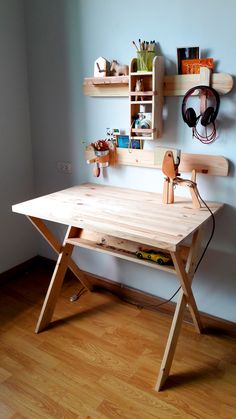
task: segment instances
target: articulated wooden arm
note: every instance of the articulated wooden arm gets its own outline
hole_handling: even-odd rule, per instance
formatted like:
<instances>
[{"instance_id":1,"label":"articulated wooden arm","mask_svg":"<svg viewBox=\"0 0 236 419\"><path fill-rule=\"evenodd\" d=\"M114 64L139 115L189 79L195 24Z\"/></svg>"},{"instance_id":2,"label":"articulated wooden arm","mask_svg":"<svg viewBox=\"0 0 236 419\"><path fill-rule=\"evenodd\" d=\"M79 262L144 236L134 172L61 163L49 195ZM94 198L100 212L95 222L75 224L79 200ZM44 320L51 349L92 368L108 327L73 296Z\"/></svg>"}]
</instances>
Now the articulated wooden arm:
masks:
<instances>
[{"instance_id":1,"label":"articulated wooden arm","mask_svg":"<svg viewBox=\"0 0 236 419\"><path fill-rule=\"evenodd\" d=\"M189 187L191 195L194 208L200 208L201 206L199 199L199 196L197 191L196 176L196 172L194 169L192 172L192 176L191 180L181 178L178 172L179 161L177 165L174 161L173 151L168 150L165 154L163 161L162 168L163 172L166 176L164 180L163 197L163 203L168 204L174 203L174 186L179 185L177 186L182 186Z\"/></svg>"}]
</instances>

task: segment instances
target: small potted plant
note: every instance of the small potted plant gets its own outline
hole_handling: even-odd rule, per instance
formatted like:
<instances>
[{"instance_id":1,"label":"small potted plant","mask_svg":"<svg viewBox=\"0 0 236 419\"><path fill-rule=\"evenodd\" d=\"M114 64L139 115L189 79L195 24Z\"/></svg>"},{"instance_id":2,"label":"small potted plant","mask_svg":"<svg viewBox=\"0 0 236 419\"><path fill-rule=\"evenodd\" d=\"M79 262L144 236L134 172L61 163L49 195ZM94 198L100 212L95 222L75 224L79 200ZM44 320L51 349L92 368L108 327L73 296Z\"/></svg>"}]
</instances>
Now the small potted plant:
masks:
<instances>
[{"instance_id":1,"label":"small potted plant","mask_svg":"<svg viewBox=\"0 0 236 419\"><path fill-rule=\"evenodd\" d=\"M107 140L106 140L100 139L102 140L98 140L95 142L91 143L92 148L93 147L95 155L97 158L98 167L105 167L109 166L109 144Z\"/></svg>"}]
</instances>

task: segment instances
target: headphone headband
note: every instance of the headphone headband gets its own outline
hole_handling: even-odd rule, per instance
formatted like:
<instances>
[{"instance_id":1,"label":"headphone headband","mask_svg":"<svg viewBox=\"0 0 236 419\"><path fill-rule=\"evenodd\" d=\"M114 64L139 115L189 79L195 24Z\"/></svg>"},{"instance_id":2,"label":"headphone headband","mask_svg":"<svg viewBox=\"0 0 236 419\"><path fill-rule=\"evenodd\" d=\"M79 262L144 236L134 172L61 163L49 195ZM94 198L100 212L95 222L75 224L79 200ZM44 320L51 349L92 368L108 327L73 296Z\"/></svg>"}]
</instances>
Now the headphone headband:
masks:
<instances>
[{"instance_id":1,"label":"headphone headband","mask_svg":"<svg viewBox=\"0 0 236 419\"><path fill-rule=\"evenodd\" d=\"M186 117L186 106L188 98L197 90L204 92L204 91L211 92L214 97L215 97L216 105L214 111L213 120L215 120L218 114L220 105L220 98L218 92L213 88L210 86L200 85L192 88L187 91L183 99L182 106L182 116L184 121L187 122Z\"/></svg>"}]
</instances>

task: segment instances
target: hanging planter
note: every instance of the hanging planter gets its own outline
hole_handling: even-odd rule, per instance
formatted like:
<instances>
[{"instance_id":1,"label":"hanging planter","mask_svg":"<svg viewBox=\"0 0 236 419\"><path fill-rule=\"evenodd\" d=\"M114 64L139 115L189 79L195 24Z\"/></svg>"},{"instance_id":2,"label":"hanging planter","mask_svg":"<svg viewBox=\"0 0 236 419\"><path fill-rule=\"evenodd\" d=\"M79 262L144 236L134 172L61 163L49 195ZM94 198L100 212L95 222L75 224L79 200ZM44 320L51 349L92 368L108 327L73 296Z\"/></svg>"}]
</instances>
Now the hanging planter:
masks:
<instances>
[{"instance_id":1,"label":"hanging planter","mask_svg":"<svg viewBox=\"0 0 236 419\"><path fill-rule=\"evenodd\" d=\"M104 168L109 166L109 160L110 158L109 153L110 153L108 141L106 140L99 140L97 141L91 144L91 145L94 150L95 158L89 160L86 162L90 164L95 162L95 166L93 170L93 174L95 177L99 177L101 168Z\"/></svg>"},{"instance_id":2,"label":"hanging planter","mask_svg":"<svg viewBox=\"0 0 236 419\"><path fill-rule=\"evenodd\" d=\"M100 150L95 150L95 156L97 156L97 163L99 166L99 168L106 167L110 166L109 165L109 150L99 151Z\"/></svg>"}]
</instances>

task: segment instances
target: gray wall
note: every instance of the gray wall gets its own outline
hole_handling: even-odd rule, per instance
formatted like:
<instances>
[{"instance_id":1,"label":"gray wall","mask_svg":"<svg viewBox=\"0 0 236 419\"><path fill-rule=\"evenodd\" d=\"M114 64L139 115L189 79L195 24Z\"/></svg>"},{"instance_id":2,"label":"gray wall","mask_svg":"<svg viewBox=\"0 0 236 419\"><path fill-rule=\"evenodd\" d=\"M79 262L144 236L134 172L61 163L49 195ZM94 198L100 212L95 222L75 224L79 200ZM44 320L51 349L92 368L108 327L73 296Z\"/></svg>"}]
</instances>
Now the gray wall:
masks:
<instances>
[{"instance_id":1,"label":"gray wall","mask_svg":"<svg viewBox=\"0 0 236 419\"><path fill-rule=\"evenodd\" d=\"M83 160L84 140L88 142L105 136L105 128L110 126L128 129L128 100L124 98L84 98L81 89L83 77L93 75L93 61L101 55L127 64L135 53L131 40L156 38L165 57L167 74L176 74L176 46L199 45L204 55L215 57L217 65L216 70L235 74L236 59L233 53L236 33L235 18L236 6L234 1L229 0L216 6L214 0L204 1L182 0L167 2L159 0L135 1L93 0L26 0L27 31L30 84L30 102L32 131L33 159L35 166L36 194L46 193L85 181L92 181L162 192L162 174L158 171L127 167L109 168L105 177L94 180L91 169ZM223 155L231 160L231 172L229 178L209 179L199 176L199 187L203 198L226 202L226 207L217 220L216 234L206 257L200 267L194 282L194 289L198 305L201 310L236 322L235 301L236 284L235 201L236 185L234 168L236 163L235 122L235 90L222 98L219 119L219 139L209 147L191 139L191 132L181 119L181 98L167 98L165 104L165 122L164 133L160 145L178 147L186 152ZM88 251L82 250L75 255L83 269L152 293L167 298L176 290L178 283L171 275L164 274L104 255L96 255ZM56 163L61 160L72 161L73 175L63 175L57 172ZM52 255L46 244L40 240L39 252L47 257ZM62 237L62 230L58 228L57 233Z\"/></svg>"},{"instance_id":2,"label":"gray wall","mask_svg":"<svg viewBox=\"0 0 236 419\"><path fill-rule=\"evenodd\" d=\"M30 258L36 254L35 233L27 220L11 212L11 205L33 197L33 179L32 156L30 137L30 128L26 60L24 14L23 2L19 0L4 1L0 0L0 55L1 59L0 72L0 187L1 204L0 211L1 246L0 257L0 273Z\"/></svg>"}]
</instances>

